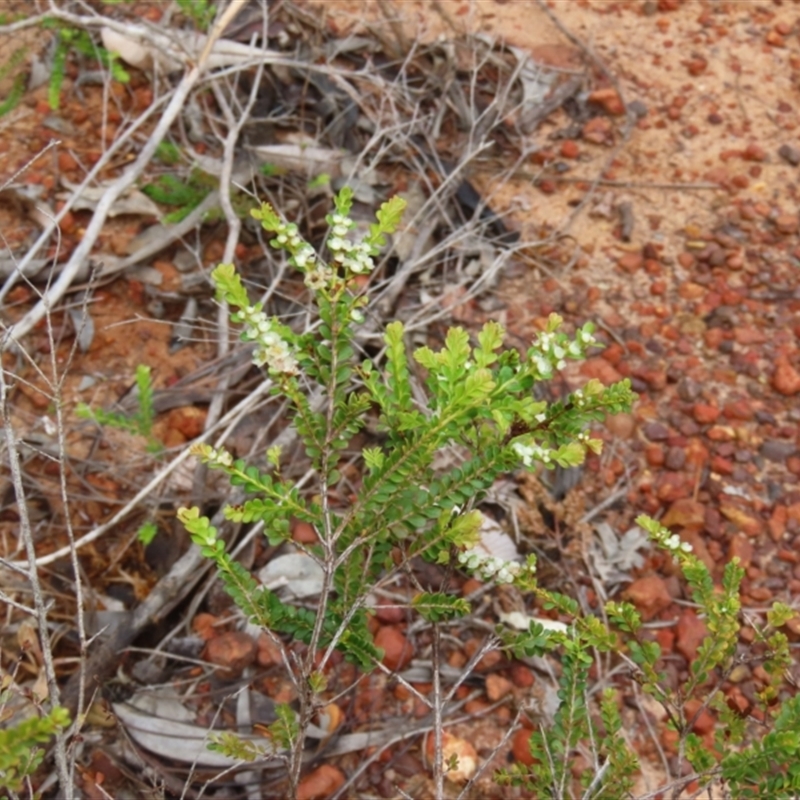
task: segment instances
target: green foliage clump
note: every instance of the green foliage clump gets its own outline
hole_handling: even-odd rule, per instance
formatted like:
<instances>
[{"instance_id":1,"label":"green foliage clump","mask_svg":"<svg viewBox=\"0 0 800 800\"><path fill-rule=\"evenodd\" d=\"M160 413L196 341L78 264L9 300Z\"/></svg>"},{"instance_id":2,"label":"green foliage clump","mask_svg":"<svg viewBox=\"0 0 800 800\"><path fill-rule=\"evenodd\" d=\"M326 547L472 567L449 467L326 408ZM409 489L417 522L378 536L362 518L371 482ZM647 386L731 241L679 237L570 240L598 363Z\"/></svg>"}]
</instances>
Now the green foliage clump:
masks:
<instances>
[{"instance_id":1,"label":"green foliage clump","mask_svg":"<svg viewBox=\"0 0 800 800\"><path fill-rule=\"evenodd\" d=\"M20 791L26 778L34 773L44 759L44 749L39 746L46 743L70 724L69 712L61 707L56 707L43 716L28 718L7 729L0 729L0 786L11 792Z\"/></svg>"},{"instance_id":2,"label":"green foliage clump","mask_svg":"<svg viewBox=\"0 0 800 800\"><path fill-rule=\"evenodd\" d=\"M93 409L81 402L76 409L77 416L84 419L90 419L102 426L107 426L139 435L147 440L149 452L157 452L162 449L162 445L152 436L152 429L155 416L153 404L153 388L150 367L138 364L135 377L137 389L138 410L133 414L129 415L97 409Z\"/></svg>"},{"instance_id":3,"label":"green foliage clump","mask_svg":"<svg viewBox=\"0 0 800 800\"><path fill-rule=\"evenodd\" d=\"M691 547L650 518L642 516L636 520L656 544L675 557L710 634L701 642L685 683L671 688L661 662L659 644L644 637L640 615L631 604L610 601L604 606L608 627L596 617L581 615L576 601L540 587L534 589L545 609L554 609L572 619L566 631L552 631L533 623L527 632L505 636L506 644L514 655L559 654L563 672L559 680L559 705L550 726L541 725L530 737L531 767L516 766L498 776L502 785L521 785L544 796L571 798L570 756L581 747L594 755L596 770L586 772L582 780L583 797L607 800L627 797L639 768L638 759L625 738L612 692L607 690L600 704L599 720L592 716L589 694L589 671L595 663L594 653L623 653L630 666L632 681L664 707L670 728L679 734L681 759L686 759L701 787L710 787L714 781L725 781L735 798L794 797L800 788L798 757L800 741L800 697L788 701L776 712L769 704L791 659L787 637L778 630L795 612L779 603L767 614L767 629L757 632L757 639L767 645L761 661L771 680L761 692L765 715L773 730L745 747L746 721L727 705L721 690L722 681L741 660L736 656L740 627L740 586L744 571L735 559L725 566L721 587L716 587L706 566L691 551ZM690 715L687 708L714 709L718 714L716 746L720 759L693 730L697 710Z\"/></svg>"},{"instance_id":4,"label":"green foliage clump","mask_svg":"<svg viewBox=\"0 0 800 800\"><path fill-rule=\"evenodd\" d=\"M212 0L177 0L177 4L183 14L190 18L194 23L198 30L206 32L216 16L217 10L217 4Z\"/></svg>"},{"instance_id":5,"label":"green foliage clump","mask_svg":"<svg viewBox=\"0 0 800 800\"><path fill-rule=\"evenodd\" d=\"M109 71L112 78L121 83L128 83L131 77L120 62L118 55L95 43L87 31L72 27L56 19L45 19L42 24L46 28L50 28L56 30L56 43L54 51L52 70L48 90L48 101L51 109L56 110L60 107L61 91L66 74L67 63L70 53L75 53L98 62Z\"/></svg>"},{"instance_id":6,"label":"green foliage clump","mask_svg":"<svg viewBox=\"0 0 800 800\"><path fill-rule=\"evenodd\" d=\"M176 175L169 173L158 176L154 181L142 187L142 191L155 202L177 208L164 216L164 222L174 224L180 222L194 210L217 185L217 180L199 170L194 170L185 181ZM159 156L168 163L177 156L173 146L161 149Z\"/></svg>"},{"instance_id":7,"label":"green foliage clump","mask_svg":"<svg viewBox=\"0 0 800 800\"><path fill-rule=\"evenodd\" d=\"M18 104L25 90L25 77L23 73L19 73L14 76L12 86L7 95L0 103L0 117L4 116L15 108ZM24 61L27 52L27 48L17 48L8 59L7 63L0 67L0 81L13 74Z\"/></svg>"}]
</instances>

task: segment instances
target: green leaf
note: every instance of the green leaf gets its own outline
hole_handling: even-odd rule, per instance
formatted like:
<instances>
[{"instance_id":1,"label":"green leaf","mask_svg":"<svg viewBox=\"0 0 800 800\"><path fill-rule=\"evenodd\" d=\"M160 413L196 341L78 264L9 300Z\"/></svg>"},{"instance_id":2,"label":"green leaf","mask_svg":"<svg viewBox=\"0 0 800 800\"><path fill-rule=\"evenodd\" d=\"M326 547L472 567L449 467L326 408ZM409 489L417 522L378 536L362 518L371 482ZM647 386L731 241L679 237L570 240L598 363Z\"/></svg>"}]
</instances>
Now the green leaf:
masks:
<instances>
[{"instance_id":1,"label":"green leaf","mask_svg":"<svg viewBox=\"0 0 800 800\"><path fill-rule=\"evenodd\" d=\"M337 213L344 217L349 217L354 195L353 190L348 186L344 186L334 198L334 203Z\"/></svg>"},{"instance_id":2,"label":"green leaf","mask_svg":"<svg viewBox=\"0 0 800 800\"><path fill-rule=\"evenodd\" d=\"M412 601L412 606L429 622L438 622L450 620L466 616L470 611L469 602L463 598L439 593L426 593L417 594Z\"/></svg>"},{"instance_id":3,"label":"green leaf","mask_svg":"<svg viewBox=\"0 0 800 800\"><path fill-rule=\"evenodd\" d=\"M158 527L153 521L149 521L140 526L137 532L137 540L147 547L155 538L158 532Z\"/></svg>"}]
</instances>

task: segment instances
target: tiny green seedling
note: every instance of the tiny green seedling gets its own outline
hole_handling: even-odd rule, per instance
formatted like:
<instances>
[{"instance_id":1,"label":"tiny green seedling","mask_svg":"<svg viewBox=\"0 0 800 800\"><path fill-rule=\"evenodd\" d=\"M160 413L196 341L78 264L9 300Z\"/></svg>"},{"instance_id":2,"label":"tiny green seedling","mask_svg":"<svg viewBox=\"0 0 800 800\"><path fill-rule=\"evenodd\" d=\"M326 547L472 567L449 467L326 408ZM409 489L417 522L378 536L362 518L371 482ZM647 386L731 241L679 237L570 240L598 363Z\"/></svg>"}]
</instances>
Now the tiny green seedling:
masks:
<instances>
[{"instance_id":1,"label":"tiny green seedling","mask_svg":"<svg viewBox=\"0 0 800 800\"><path fill-rule=\"evenodd\" d=\"M76 409L76 413L80 418L93 420L100 425L127 431L141 436L147 440L147 449L151 452L159 452L162 448L162 444L152 437L152 430L154 418L153 397L153 391L150 366L138 365L136 371L136 378L138 409L135 414L129 415L97 409L93 409L81 402Z\"/></svg>"}]
</instances>

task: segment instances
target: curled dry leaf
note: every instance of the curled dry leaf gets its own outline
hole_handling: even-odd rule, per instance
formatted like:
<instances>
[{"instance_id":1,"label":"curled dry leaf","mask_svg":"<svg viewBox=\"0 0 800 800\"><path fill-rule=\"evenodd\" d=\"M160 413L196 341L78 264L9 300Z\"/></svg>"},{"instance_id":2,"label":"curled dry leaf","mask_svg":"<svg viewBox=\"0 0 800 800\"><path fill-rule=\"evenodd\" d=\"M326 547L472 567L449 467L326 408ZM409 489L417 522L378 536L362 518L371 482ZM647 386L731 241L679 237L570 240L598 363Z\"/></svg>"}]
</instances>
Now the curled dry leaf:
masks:
<instances>
[{"instance_id":1,"label":"curled dry leaf","mask_svg":"<svg viewBox=\"0 0 800 800\"><path fill-rule=\"evenodd\" d=\"M323 570L311 556L299 552L286 554L273 559L259 571L258 577L262 584L272 591L283 589L286 595L299 599L316 596L320 593L323 583Z\"/></svg>"}]
</instances>

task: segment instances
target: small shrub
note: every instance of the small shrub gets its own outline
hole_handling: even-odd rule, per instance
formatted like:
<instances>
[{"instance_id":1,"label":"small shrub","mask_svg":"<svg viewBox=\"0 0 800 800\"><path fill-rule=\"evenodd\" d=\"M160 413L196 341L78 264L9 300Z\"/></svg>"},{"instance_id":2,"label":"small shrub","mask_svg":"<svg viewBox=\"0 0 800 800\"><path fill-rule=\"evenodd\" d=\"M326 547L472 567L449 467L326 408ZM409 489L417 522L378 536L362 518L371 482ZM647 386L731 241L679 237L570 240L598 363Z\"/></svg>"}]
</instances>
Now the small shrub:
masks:
<instances>
[{"instance_id":1,"label":"small shrub","mask_svg":"<svg viewBox=\"0 0 800 800\"><path fill-rule=\"evenodd\" d=\"M40 765L44 757L44 749L38 746L46 743L70 724L69 713L65 708L56 707L43 716L29 718L19 722L10 728L0 729L0 786L11 792L20 792L26 778L32 775ZM0 707L5 704L0 701Z\"/></svg>"},{"instance_id":2,"label":"small shrub","mask_svg":"<svg viewBox=\"0 0 800 800\"><path fill-rule=\"evenodd\" d=\"M555 313L524 355L503 346L504 330L498 323L487 323L474 339L462 328L450 328L440 350L420 346L409 357L402 323L393 321L385 328L383 358L376 363L357 354L358 328L364 324L368 299L359 279L374 270L374 259L399 222L404 203L396 199L383 204L363 241L351 240L351 190L343 189L335 199L327 245L331 259L325 260L267 204L252 214L271 235L272 246L285 252L312 294L319 320L308 332L298 334L251 302L233 265L223 263L212 272L218 298L233 307L232 320L243 326L242 339L254 345L253 362L267 369L275 392L287 401L290 417L318 482L303 494L283 472L280 449L270 448L264 469L233 458L226 450L198 444L192 452L244 491L244 503L224 509L227 519L241 523L261 522L270 545L289 542L292 519L311 524L320 538L316 545L298 545L322 570L322 588L314 609L291 605L263 586L228 553L216 529L197 507L177 512L203 554L214 562L228 593L252 623L307 645L305 656L289 658L300 693L298 711L283 705L268 733L273 743L286 750L293 796L298 786L306 730L326 691L325 668L334 649L367 672L383 657L368 629L368 595L416 556L535 594L542 608L563 619L546 627L534 618L525 632L498 631L509 654L559 658L559 703L551 721L541 721L529 738L533 766L518 765L497 775L499 784L523 786L537 797L603 799L630 797L640 765L624 731L615 683L596 698L589 691L597 657L614 654L628 665L627 678L662 704L677 736L679 771L687 763L692 775L666 786L676 797L691 779L702 789L722 780L734 797L795 797L800 787L800 699L775 706L777 691L790 659L787 637L779 630L794 612L776 603L749 659L759 661L770 678L759 695L770 732L746 746L747 722L726 704L721 685L738 663L741 568L735 560L726 566L720 588L689 546L647 516L637 520L655 544L676 559L708 629L682 686L669 686L658 644L646 636L638 613L630 603L607 602L603 615L583 615L576 600L537 584L534 556L525 563L503 561L479 549L481 516L475 507L500 475L516 470L575 466L603 446L589 431L589 424L629 408L635 397L627 380L606 388L595 380L553 402L537 400L532 389L596 346L591 322L568 336ZM432 625L455 624L471 610L465 598L443 592L418 592L409 606ZM360 449L362 481L346 491L340 471L342 456L370 420L382 439ZM214 748L248 761L261 755L259 749L230 735L217 737ZM715 710L718 733L712 749L693 730L699 712ZM572 776L577 752L590 763L578 780ZM439 468L444 452L458 453L458 464ZM424 376L424 394L413 382L418 371Z\"/></svg>"},{"instance_id":3,"label":"small shrub","mask_svg":"<svg viewBox=\"0 0 800 800\"><path fill-rule=\"evenodd\" d=\"M252 214L272 236L271 245L285 252L313 295L320 323L307 333L296 333L252 304L233 265L223 263L212 272L219 299L233 307L232 319L243 326L242 340L254 344L253 362L267 369L275 392L285 398L302 445L318 479L314 489L304 494L281 471L281 451L269 450L266 470L233 458L227 451L200 444L192 450L206 464L221 471L247 495L243 504L225 508L226 518L239 522L262 522L270 544L289 542L292 518L311 524L319 534L319 544L302 547L323 571L323 589L314 610L288 604L261 585L227 553L218 532L197 508L179 510L180 518L203 553L214 561L228 593L253 623L307 644L307 657L295 661L301 690L299 713L284 708L293 789L299 778L303 739L326 685L324 670L334 649L367 672L383 657L369 633L367 600L372 591L416 555L437 564L458 566L482 577L529 588L534 582L534 563L501 562L477 549L482 515L474 507L501 474L516 470L580 465L588 452L600 452L603 443L588 432L589 425L628 408L635 397L627 380L606 388L595 380L553 403L534 398L534 384L553 378L569 359L581 359L596 344L590 322L569 336L555 313L524 355L503 346L504 330L498 323L488 322L473 340L463 328L451 328L441 349L417 348L409 360L403 324L393 321L384 333L385 356L381 364L361 359L356 349L358 327L364 325L368 300L358 281L373 270L376 256L398 224L404 204L399 198L383 204L363 241L352 240L351 191L345 187L336 197L327 244L330 261L320 258L292 224L285 224L267 203ZM355 497L345 503L339 459L373 417L384 442L362 448L363 479ZM420 591L411 605L425 619L441 625L468 614L469 606L460 596ZM460 455L459 463L444 470L436 466L443 451L454 447ZM422 401L412 385L415 370L424 373L425 397ZM310 400L321 393L321 406Z\"/></svg>"}]
</instances>

